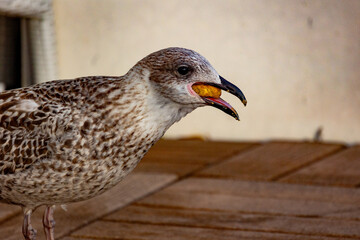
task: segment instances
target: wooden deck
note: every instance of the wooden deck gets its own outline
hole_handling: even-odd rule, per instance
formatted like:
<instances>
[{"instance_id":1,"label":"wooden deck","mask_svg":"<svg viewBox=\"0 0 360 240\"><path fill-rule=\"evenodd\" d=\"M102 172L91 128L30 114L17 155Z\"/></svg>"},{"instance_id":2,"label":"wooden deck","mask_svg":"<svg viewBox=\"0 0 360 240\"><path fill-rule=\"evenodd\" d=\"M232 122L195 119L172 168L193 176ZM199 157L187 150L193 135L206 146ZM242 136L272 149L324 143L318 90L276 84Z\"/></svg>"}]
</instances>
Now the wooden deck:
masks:
<instances>
[{"instance_id":1,"label":"wooden deck","mask_svg":"<svg viewBox=\"0 0 360 240\"><path fill-rule=\"evenodd\" d=\"M93 199L69 205L67 213L58 207L55 213L57 239L70 240L111 239L145 240L216 239L277 239L360 239L360 146L345 147L339 144L327 144L300 142L235 143L191 141L168 141L158 142L133 173L117 186L104 194ZM0 205L0 239L22 239L21 231L22 215L19 207ZM44 239L41 224L42 209L38 209L33 216L34 225L38 231L38 239Z\"/></svg>"}]
</instances>

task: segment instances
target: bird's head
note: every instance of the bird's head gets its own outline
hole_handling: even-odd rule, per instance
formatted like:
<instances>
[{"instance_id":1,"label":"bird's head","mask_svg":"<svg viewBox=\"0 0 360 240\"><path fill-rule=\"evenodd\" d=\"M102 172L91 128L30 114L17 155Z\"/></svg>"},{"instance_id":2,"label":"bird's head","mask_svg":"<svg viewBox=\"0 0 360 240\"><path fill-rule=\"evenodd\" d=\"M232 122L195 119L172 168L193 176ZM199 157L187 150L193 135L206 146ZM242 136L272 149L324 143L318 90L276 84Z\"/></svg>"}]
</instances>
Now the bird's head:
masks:
<instances>
[{"instance_id":1,"label":"bird's head","mask_svg":"<svg viewBox=\"0 0 360 240\"><path fill-rule=\"evenodd\" d=\"M240 99L245 106L247 102L245 97L240 89L220 76L207 60L202 56L196 52L188 49L180 48L168 48L153 53L144 58L137 64L148 70L149 75L148 79L152 87L155 88L157 93L177 104L194 108L201 106L209 105L217 108L232 116L238 120L238 115L234 108L227 102L220 98L221 90L227 91Z\"/></svg>"}]
</instances>

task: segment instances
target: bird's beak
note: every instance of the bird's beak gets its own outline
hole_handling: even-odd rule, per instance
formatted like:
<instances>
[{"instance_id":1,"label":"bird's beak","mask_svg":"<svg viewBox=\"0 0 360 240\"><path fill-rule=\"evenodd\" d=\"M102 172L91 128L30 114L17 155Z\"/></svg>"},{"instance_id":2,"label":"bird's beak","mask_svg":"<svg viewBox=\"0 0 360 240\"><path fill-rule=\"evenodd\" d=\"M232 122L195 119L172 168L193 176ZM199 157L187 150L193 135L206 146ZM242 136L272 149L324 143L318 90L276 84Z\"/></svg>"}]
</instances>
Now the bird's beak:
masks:
<instances>
[{"instance_id":1,"label":"bird's beak","mask_svg":"<svg viewBox=\"0 0 360 240\"><path fill-rule=\"evenodd\" d=\"M206 96L204 95L199 94L199 95L205 102L208 105L215 107L232 116L237 120L239 120L239 118L238 114L234 108L228 103L219 97ZM207 85L212 86L219 89L224 90L234 95L240 99L242 103L243 103L245 107L247 103L247 101L244 95L240 89L236 86L223 78L223 77L219 76L221 81L221 83L220 84L216 83L204 83ZM199 83L201 84L205 84L203 83Z\"/></svg>"}]
</instances>

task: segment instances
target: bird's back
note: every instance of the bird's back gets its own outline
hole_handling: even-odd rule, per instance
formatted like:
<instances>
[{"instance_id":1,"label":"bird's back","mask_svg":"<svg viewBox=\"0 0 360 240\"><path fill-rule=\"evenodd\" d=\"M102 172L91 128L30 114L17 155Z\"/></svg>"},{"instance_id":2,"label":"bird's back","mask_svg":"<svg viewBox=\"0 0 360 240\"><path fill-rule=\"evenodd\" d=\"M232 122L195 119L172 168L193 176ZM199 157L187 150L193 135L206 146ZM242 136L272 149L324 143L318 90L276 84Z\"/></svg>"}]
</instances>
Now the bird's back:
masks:
<instances>
[{"instance_id":1,"label":"bird's back","mask_svg":"<svg viewBox=\"0 0 360 240\"><path fill-rule=\"evenodd\" d=\"M78 123L76 118L81 118L85 108L84 104L87 93L86 87L81 88L81 84L86 81L76 80L71 80L55 81L37 85L31 87L7 91L0 93L0 175L12 174L27 168L37 161L50 157L54 153L54 146L51 146L54 140L59 140L65 137L66 133L72 131Z\"/></svg>"},{"instance_id":2,"label":"bird's back","mask_svg":"<svg viewBox=\"0 0 360 240\"><path fill-rule=\"evenodd\" d=\"M116 132L110 130L117 123L106 119L108 104L106 95L110 92L104 90L120 91L113 82L120 78L92 77L71 80L55 81L37 85L32 87L12 90L0 93L0 197L10 202L22 204L22 192L26 192L29 197L29 202L42 202L37 197L41 196L49 201L56 201L56 191L68 193L62 195L74 199L76 194L79 200L98 191L103 191L106 187L98 183L94 176L102 172L106 168L105 163L112 167L116 164L121 164L114 159L109 163L111 156L117 155L121 157L121 152L114 152L121 147L112 145L112 152L105 151L111 144L122 142ZM54 193L43 194L41 190L54 188ZM89 188L79 184L88 178ZM99 145L100 137L104 145ZM107 174L112 175L111 170ZM65 199L59 199L61 203ZM80 195L82 190L84 196ZM43 185L43 189L38 187Z\"/></svg>"}]
</instances>

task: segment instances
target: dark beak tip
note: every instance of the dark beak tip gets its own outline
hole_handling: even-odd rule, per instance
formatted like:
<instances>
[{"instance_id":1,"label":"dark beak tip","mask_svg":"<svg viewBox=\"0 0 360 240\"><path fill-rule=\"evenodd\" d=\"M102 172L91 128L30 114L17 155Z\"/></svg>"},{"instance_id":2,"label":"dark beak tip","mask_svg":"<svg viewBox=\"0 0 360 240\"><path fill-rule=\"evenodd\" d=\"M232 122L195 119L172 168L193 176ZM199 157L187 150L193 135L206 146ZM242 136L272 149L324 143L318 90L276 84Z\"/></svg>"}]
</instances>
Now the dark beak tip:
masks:
<instances>
[{"instance_id":1,"label":"dark beak tip","mask_svg":"<svg viewBox=\"0 0 360 240\"><path fill-rule=\"evenodd\" d=\"M230 115L238 121L240 121L239 115L238 114L235 109L231 109L232 111Z\"/></svg>"},{"instance_id":2,"label":"dark beak tip","mask_svg":"<svg viewBox=\"0 0 360 240\"><path fill-rule=\"evenodd\" d=\"M240 89L236 86L222 77L220 75L219 77L221 81L221 85L222 85L221 89L225 90L230 93L238 97L244 105L245 106L247 105L247 101L244 95Z\"/></svg>"}]
</instances>

